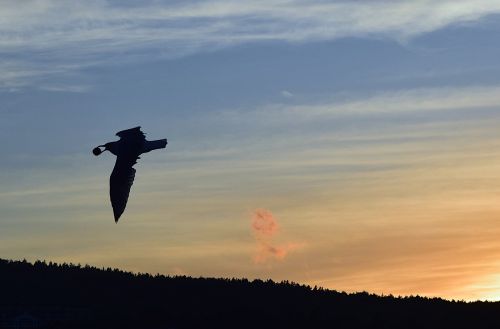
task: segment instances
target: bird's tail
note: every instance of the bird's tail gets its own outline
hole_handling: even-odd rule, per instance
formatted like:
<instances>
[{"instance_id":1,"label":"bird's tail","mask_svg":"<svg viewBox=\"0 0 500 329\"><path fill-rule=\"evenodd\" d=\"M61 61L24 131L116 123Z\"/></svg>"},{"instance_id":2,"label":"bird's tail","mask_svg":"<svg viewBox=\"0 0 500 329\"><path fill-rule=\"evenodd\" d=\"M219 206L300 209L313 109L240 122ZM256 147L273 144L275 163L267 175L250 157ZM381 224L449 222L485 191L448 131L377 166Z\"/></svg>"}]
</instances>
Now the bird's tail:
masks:
<instances>
[{"instance_id":1,"label":"bird's tail","mask_svg":"<svg viewBox=\"0 0 500 329\"><path fill-rule=\"evenodd\" d=\"M143 150L142 154L143 153L149 152L156 149L161 149L166 147L167 143L167 139L160 139L162 140L147 141L144 143Z\"/></svg>"}]
</instances>

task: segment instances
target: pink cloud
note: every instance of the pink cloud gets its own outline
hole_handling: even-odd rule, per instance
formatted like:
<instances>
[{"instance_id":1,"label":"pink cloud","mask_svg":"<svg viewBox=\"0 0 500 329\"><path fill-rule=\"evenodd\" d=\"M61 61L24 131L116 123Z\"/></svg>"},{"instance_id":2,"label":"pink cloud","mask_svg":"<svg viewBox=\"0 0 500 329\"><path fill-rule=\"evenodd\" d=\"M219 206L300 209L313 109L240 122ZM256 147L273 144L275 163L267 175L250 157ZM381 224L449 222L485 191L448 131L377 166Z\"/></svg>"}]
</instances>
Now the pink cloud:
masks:
<instances>
[{"instance_id":1,"label":"pink cloud","mask_svg":"<svg viewBox=\"0 0 500 329\"><path fill-rule=\"evenodd\" d=\"M279 227L277 222L272 213L265 209L256 209L253 214L252 219L252 225L255 236L262 237L266 236L271 237L277 232Z\"/></svg>"},{"instance_id":2,"label":"pink cloud","mask_svg":"<svg viewBox=\"0 0 500 329\"><path fill-rule=\"evenodd\" d=\"M252 215L252 221L251 225L254 236L256 240L257 246L256 252L253 258L255 263L264 263L271 260L276 260L280 261L284 260L290 251L295 250L301 247L301 244L291 243L283 245L276 245L272 239L279 233L279 226L277 220L269 210L263 209L255 209Z\"/></svg>"}]
</instances>

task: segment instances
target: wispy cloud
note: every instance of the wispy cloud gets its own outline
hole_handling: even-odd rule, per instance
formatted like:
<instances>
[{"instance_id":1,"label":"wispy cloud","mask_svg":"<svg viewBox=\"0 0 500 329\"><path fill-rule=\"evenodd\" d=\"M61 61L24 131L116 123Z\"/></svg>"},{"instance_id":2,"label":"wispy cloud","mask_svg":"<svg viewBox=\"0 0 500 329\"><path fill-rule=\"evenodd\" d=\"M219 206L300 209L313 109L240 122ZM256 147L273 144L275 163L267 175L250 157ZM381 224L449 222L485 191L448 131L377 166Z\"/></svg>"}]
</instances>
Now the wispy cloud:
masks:
<instances>
[{"instance_id":1,"label":"wispy cloud","mask_svg":"<svg viewBox=\"0 0 500 329\"><path fill-rule=\"evenodd\" d=\"M404 40L420 34L436 30L455 23L475 21L486 15L500 13L500 4L494 0L463 1L428 1L406 2L382 1L359 1L309 2L296 0L243 1L237 3L225 0L172 2L162 1L146 2L138 6L116 1L93 0L78 3L56 0L32 0L21 3L14 1L3 2L0 17L0 57L4 59L15 58L18 64L24 64L22 69L11 68L3 71L3 76L23 72L12 79L17 84L31 84L31 77L45 76L46 70L53 71L56 65L70 71L82 66L161 57L172 58L203 51L208 51L237 44L272 40L299 43L353 36L373 36Z\"/></svg>"},{"instance_id":2,"label":"wispy cloud","mask_svg":"<svg viewBox=\"0 0 500 329\"><path fill-rule=\"evenodd\" d=\"M366 126L367 131L373 130L374 122L369 120L380 118L384 119L390 126L390 132L403 128L408 133L408 125L402 125L406 123L411 124L426 124L415 119L415 115L428 120L434 116L441 119L428 123L433 125L452 123L458 120L462 121L481 120L481 111L494 111L500 107L500 85L484 86L420 88L397 90L390 90L369 95L350 95L325 96L323 100L300 104L273 103L252 109L239 109L223 110L212 120L238 126L241 133L245 132L246 126L250 132L255 133L255 127L259 127L261 134L272 133L275 137L282 133L287 136L289 142L291 137L286 130L281 131L279 127L289 127L300 124L301 134L299 141L303 139L305 133L324 134L324 130L319 129L318 123L330 123L327 134L338 136L344 128L338 123L355 123L357 127ZM441 129L442 134L457 134L454 130ZM477 116L470 117L464 113L477 113ZM358 131L358 136L363 135L364 131ZM386 121L398 117L397 121ZM335 126L335 133L331 132ZM425 130L424 136L429 131Z\"/></svg>"},{"instance_id":3,"label":"wispy cloud","mask_svg":"<svg viewBox=\"0 0 500 329\"><path fill-rule=\"evenodd\" d=\"M90 86L82 85L64 85L60 84L62 85L44 85L39 88L42 90L56 92L62 92L81 93L86 92L90 90L91 88Z\"/></svg>"}]
</instances>

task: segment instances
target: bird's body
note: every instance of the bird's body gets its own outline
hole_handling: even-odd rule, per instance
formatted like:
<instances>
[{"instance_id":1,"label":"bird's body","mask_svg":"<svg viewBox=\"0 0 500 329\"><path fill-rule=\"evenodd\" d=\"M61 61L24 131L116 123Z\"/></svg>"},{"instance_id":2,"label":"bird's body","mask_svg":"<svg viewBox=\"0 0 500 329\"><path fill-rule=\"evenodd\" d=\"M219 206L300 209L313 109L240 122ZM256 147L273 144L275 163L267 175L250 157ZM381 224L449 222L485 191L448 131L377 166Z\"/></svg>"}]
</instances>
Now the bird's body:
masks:
<instances>
[{"instance_id":1,"label":"bird's body","mask_svg":"<svg viewBox=\"0 0 500 329\"><path fill-rule=\"evenodd\" d=\"M104 147L104 151L108 150L117 157L114 168L110 177L110 198L116 223L124 211L127 203L131 187L134 180L136 171L133 167L142 154L157 149L165 148L167 144L167 139L151 141L147 141L144 134L139 127L137 127L121 131L116 134L121 140L107 143L98 147L94 148L93 152L96 156L102 153L99 147Z\"/></svg>"}]
</instances>

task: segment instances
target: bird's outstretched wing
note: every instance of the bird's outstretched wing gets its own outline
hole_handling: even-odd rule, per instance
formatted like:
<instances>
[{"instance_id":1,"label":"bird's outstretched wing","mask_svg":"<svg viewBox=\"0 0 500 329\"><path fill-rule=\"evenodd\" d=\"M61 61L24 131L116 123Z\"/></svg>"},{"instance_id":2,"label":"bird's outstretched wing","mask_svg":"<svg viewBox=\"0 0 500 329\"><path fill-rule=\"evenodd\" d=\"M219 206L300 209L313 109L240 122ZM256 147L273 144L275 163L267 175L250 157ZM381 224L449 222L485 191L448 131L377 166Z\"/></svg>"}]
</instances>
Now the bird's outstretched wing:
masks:
<instances>
[{"instance_id":1,"label":"bird's outstretched wing","mask_svg":"<svg viewBox=\"0 0 500 329\"><path fill-rule=\"evenodd\" d=\"M110 177L110 197L115 220L116 223L124 211L127 203L131 187L134 181L136 170L132 167L136 162L137 158L118 156L114 168Z\"/></svg>"},{"instance_id":2,"label":"bird's outstretched wing","mask_svg":"<svg viewBox=\"0 0 500 329\"><path fill-rule=\"evenodd\" d=\"M119 137L123 139L140 140L145 140L145 134L141 131L140 126L139 126L125 130L119 131L119 132L115 134Z\"/></svg>"}]
</instances>

